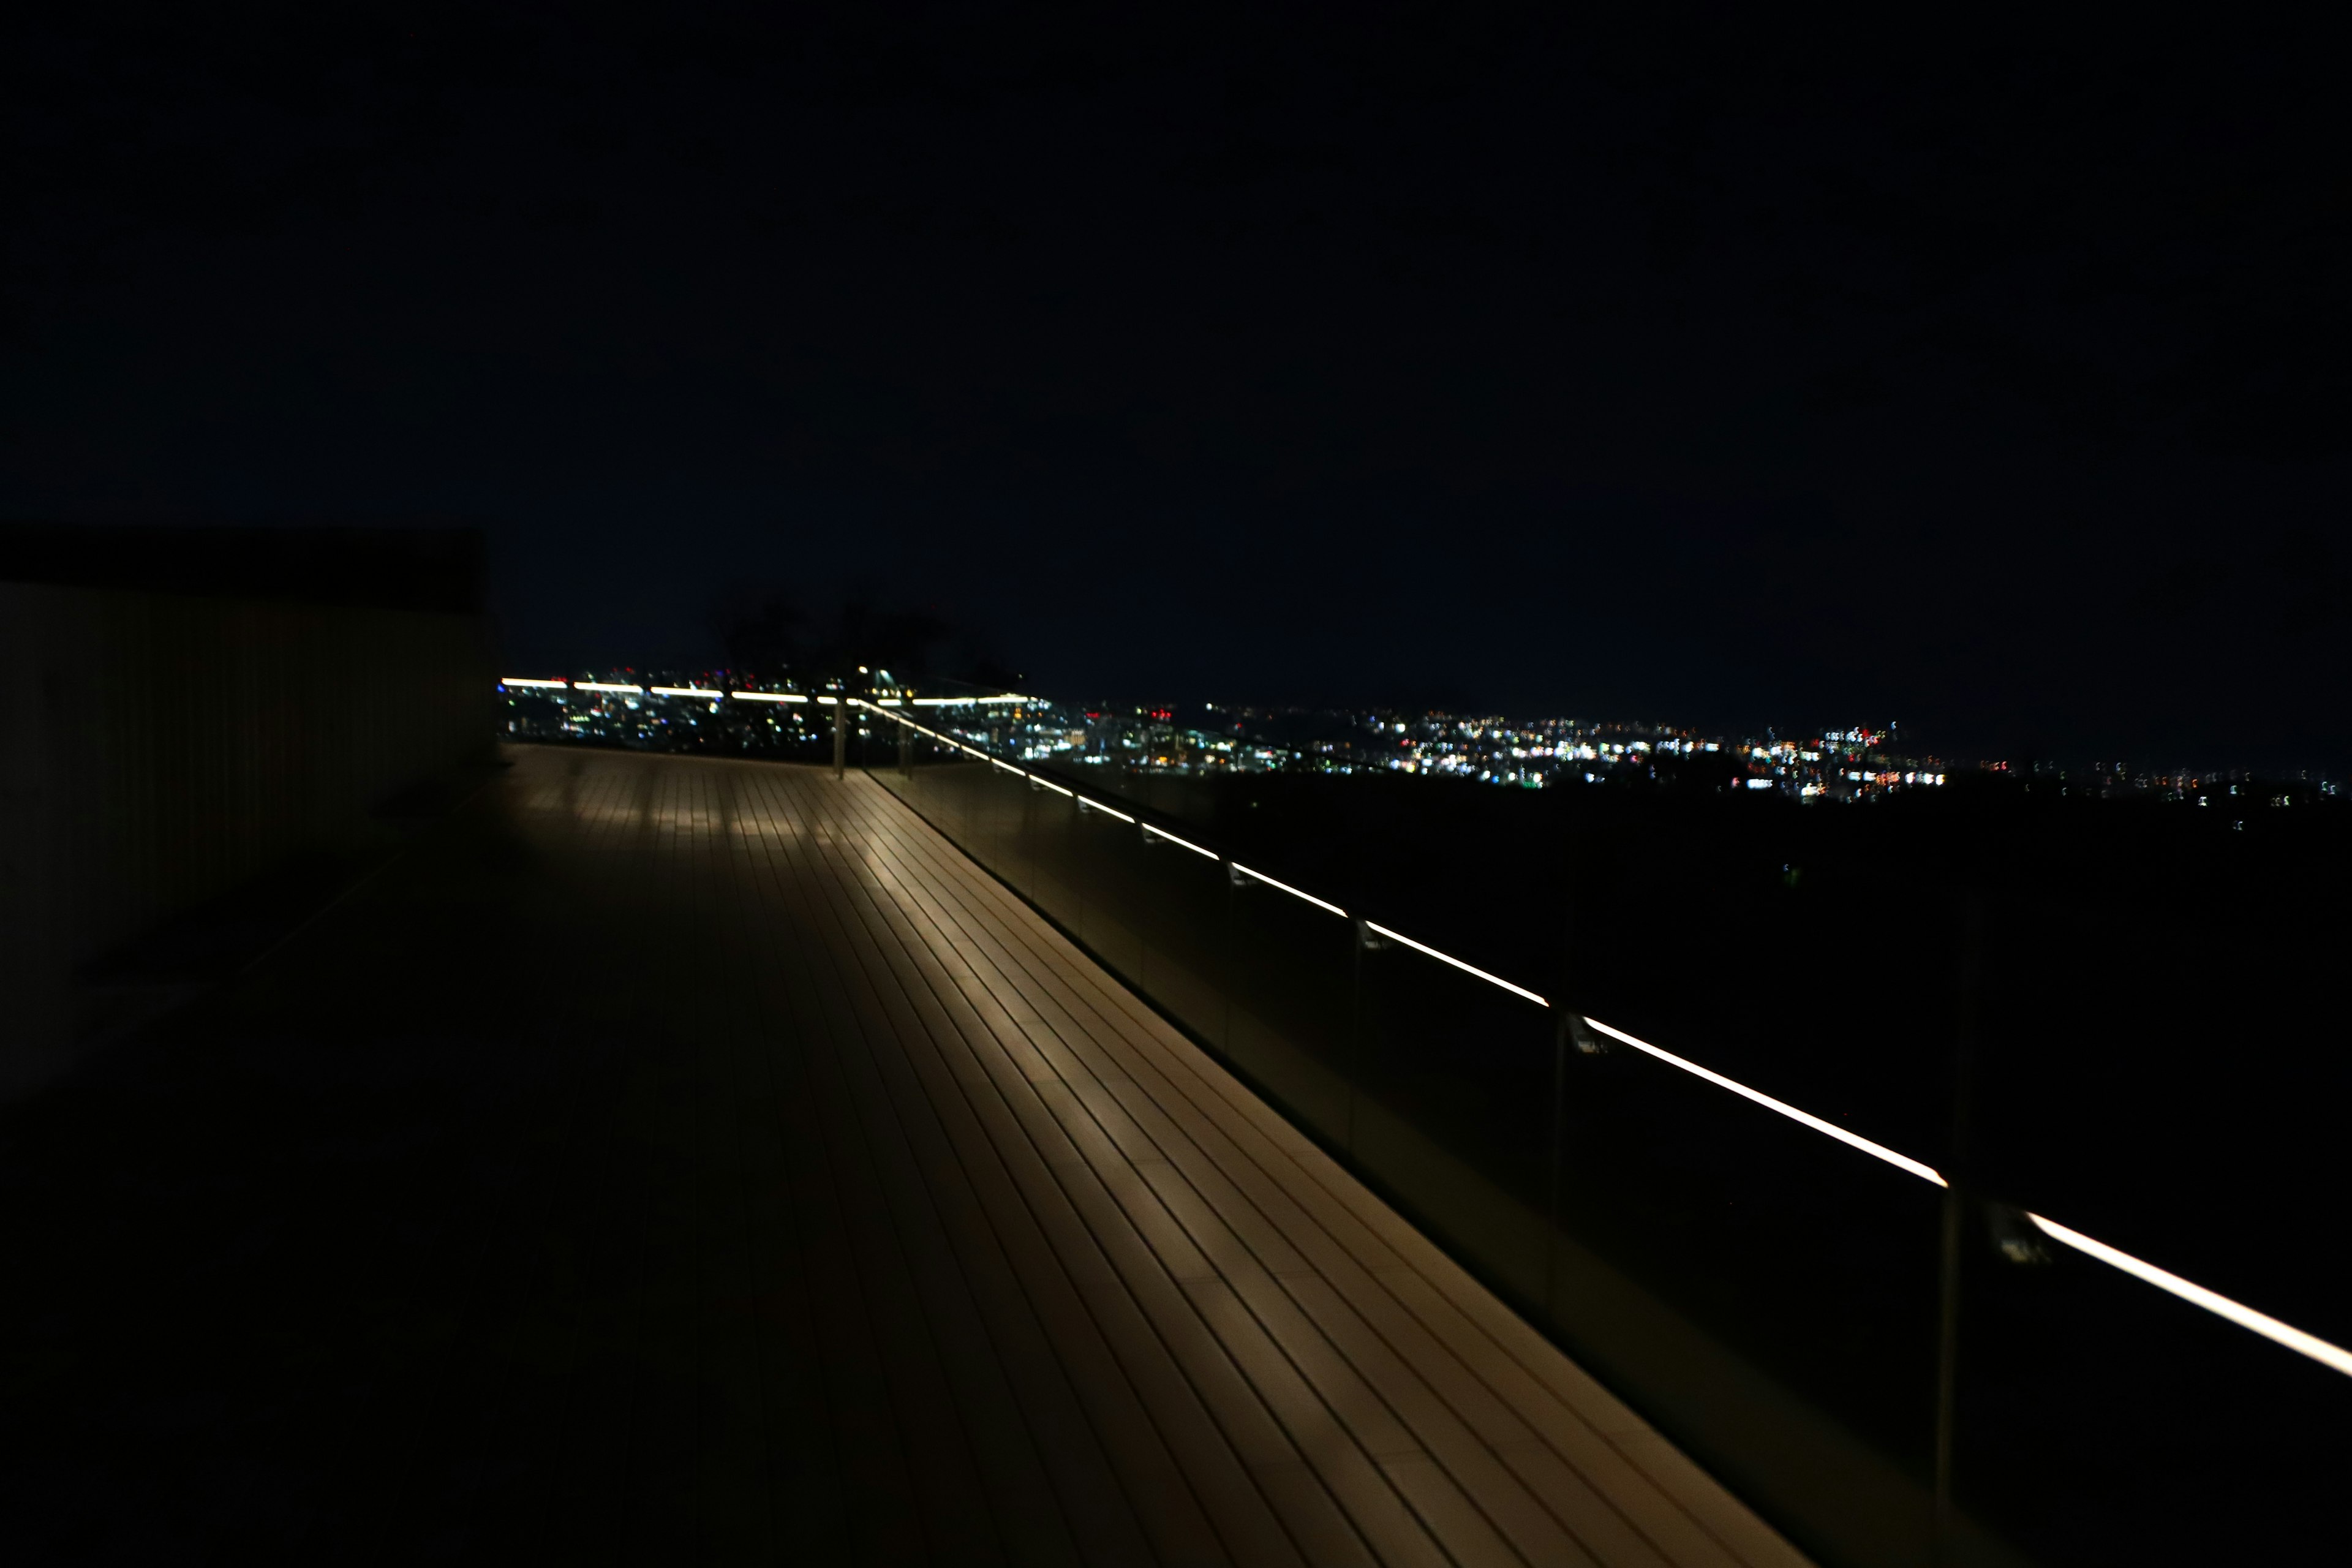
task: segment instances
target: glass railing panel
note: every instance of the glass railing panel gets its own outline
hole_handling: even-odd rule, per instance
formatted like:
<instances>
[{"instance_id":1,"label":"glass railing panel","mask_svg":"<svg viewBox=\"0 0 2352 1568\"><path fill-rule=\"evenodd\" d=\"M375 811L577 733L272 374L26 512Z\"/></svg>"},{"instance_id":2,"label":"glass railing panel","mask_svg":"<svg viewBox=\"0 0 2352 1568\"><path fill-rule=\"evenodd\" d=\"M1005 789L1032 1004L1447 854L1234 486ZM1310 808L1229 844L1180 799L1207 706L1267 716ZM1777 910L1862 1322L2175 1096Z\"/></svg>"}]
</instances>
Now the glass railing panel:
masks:
<instances>
[{"instance_id":1,"label":"glass railing panel","mask_svg":"<svg viewBox=\"0 0 2352 1568\"><path fill-rule=\"evenodd\" d=\"M1009 847L1027 871L1025 894L1040 910L1071 932L1083 931L1082 906L1086 868L1077 859L1072 831L1076 808L1070 797L1034 780L1017 781L1024 795L1015 833Z\"/></svg>"},{"instance_id":2,"label":"glass railing panel","mask_svg":"<svg viewBox=\"0 0 2352 1568\"><path fill-rule=\"evenodd\" d=\"M2292 1562L2315 1560L2315 1547L2340 1531L2346 1376L2210 1312L2004 1218L1997 1234L1975 1226L1963 1278L1955 1488L1959 1505L2038 1563ZM1994 1248L1999 1240L2039 1246L2045 1262L2009 1263ZM2158 1266L2181 1266L2154 1236L2137 1255ZM2099 1224L2101 1240L2137 1248L2127 1226ZM2314 1332L2343 1328L2322 1319L2305 1321ZM2272 1307L2245 1286L2251 1307ZM2240 1289L2225 1277L2210 1288Z\"/></svg>"},{"instance_id":3,"label":"glass railing panel","mask_svg":"<svg viewBox=\"0 0 2352 1568\"><path fill-rule=\"evenodd\" d=\"M1066 868L1080 891L1080 910L1071 928L1104 965L1132 986L1143 988L1147 968L1142 938L1135 912L1147 902L1153 867L1148 864L1136 825L1107 813L1080 806L1074 801L1064 830L1069 847Z\"/></svg>"},{"instance_id":4,"label":"glass railing panel","mask_svg":"<svg viewBox=\"0 0 2352 1568\"><path fill-rule=\"evenodd\" d=\"M1255 878L1229 872L1225 932L1228 1018L1223 1049L1224 1058L1317 1136L1341 1151L1348 1148L1354 1006L1354 929L1350 921Z\"/></svg>"},{"instance_id":5,"label":"glass railing panel","mask_svg":"<svg viewBox=\"0 0 2352 1568\"><path fill-rule=\"evenodd\" d=\"M912 735L902 768L894 744L884 764L868 771L871 776L899 796L972 858L1018 889L1020 865L1007 851L1027 788L1020 780L1008 778L946 743L920 735Z\"/></svg>"},{"instance_id":6,"label":"glass railing panel","mask_svg":"<svg viewBox=\"0 0 2352 1568\"><path fill-rule=\"evenodd\" d=\"M1547 1294L1551 1188L1555 1178L1557 1032L1552 1011L1400 944L1368 932L1369 942L1359 953L1358 1049L1349 1146L1360 1170L1522 1307L1539 1308Z\"/></svg>"},{"instance_id":7,"label":"glass railing panel","mask_svg":"<svg viewBox=\"0 0 2352 1568\"><path fill-rule=\"evenodd\" d=\"M1559 1248L1551 1268L1550 1318L1565 1340L1690 1451L1830 1562L1925 1563L1931 1528L1942 1189L1657 1060L1612 1044L1601 1054L1570 1051L1564 1075Z\"/></svg>"},{"instance_id":8,"label":"glass railing panel","mask_svg":"<svg viewBox=\"0 0 2352 1568\"><path fill-rule=\"evenodd\" d=\"M1229 947L1226 928L1231 893L1227 870L1219 860L1138 829L1141 865L1150 874L1135 883L1139 893L1126 915L1143 940L1143 992L1198 1039L1223 1051L1229 1030Z\"/></svg>"}]
</instances>

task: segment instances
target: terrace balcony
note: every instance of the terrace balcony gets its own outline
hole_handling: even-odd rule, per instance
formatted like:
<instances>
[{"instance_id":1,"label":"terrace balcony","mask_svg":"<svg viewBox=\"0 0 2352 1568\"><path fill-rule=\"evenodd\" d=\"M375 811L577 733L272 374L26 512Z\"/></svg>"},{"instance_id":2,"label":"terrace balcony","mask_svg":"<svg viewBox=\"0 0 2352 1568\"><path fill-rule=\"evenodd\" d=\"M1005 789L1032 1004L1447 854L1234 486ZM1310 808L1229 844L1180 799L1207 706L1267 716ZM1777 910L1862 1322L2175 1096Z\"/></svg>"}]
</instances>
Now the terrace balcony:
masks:
<instances>
[{"instance_id":1,"label":"terrace balcony","mask_svg":"<svg viewBox=\"0 0 2352 1568\"><path fill-rule=\"evenodd\" d=\"M1803 1561L1784 1540L1234 1077L870 777L814 767L524 747L470 803L226 988L37 1104L17 1108L5 1156L23 1276L47 1281L47 1305L16 1323L18 1521L38 1527L33 1556L276 1553L740 1561L1662 1564L1779 1568ZM59 1183L96 1189L48 1226L27 1199Z\"/></svg>"}]
</instances>

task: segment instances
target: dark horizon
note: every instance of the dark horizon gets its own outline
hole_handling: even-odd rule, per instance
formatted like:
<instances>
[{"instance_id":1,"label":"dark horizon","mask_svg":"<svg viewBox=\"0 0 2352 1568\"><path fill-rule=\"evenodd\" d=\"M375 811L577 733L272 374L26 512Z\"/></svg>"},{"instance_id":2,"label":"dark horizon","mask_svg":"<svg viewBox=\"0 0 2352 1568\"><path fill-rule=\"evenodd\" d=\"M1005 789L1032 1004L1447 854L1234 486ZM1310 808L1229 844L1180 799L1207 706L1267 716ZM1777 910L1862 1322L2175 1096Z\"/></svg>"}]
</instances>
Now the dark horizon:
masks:
<instances>
[{"instance_id":1,"label":"dark horizon","mask_svg":"<svg viewBox=\"0 0 2352 1568\"><path fill-rule=\"evenodd\" d=\"M2286 41L2037 33L2035 43L1800 39L1769 23L1559 25L1502 11L1083 23L844 14L787 23L712 11L633 21L255 11L185 32L153 18L34 20L10 50L18 223L6 251L0 515L30 521L471 523L488 533L491 599L509 660L709 661L722 599L773 587L816 614L856 593L960 626L1045 692L1339 704L1450 700L1513 713L1654 716L1706 730L1898 719L1948 755L2106 757L2343 773L2352 763L2347 701L2346 234L2329 159L2342 110L2322 51Z\"/></svg>"}]
</instances>

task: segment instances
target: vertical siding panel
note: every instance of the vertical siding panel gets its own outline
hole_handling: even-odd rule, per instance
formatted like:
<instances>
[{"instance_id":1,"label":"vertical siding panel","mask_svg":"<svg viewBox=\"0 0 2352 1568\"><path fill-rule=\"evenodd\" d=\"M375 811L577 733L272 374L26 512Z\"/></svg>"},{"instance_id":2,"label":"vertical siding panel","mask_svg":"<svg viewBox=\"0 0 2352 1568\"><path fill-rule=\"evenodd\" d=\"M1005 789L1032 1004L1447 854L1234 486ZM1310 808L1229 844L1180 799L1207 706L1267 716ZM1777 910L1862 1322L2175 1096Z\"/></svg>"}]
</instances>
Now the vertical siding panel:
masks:
<instances>
[{"instance_id":1,"label":"vertical siding panel","mask_svg":"<svg viewBox=\"0 0 2352 1568\"><path fill-rule=\"evenodd\" d=\"M492 670L483 623L472 616L312 606L0 582L0 649L20 698L0 751L0 981L16 999L16 1031L0 1042L0 1098L32 1087L68 1058L72 971L167 916L224 893L306 847L332 845L366 830L368 814L401 788L488 750L493 737Z\"/></svg>"}]
</instances>

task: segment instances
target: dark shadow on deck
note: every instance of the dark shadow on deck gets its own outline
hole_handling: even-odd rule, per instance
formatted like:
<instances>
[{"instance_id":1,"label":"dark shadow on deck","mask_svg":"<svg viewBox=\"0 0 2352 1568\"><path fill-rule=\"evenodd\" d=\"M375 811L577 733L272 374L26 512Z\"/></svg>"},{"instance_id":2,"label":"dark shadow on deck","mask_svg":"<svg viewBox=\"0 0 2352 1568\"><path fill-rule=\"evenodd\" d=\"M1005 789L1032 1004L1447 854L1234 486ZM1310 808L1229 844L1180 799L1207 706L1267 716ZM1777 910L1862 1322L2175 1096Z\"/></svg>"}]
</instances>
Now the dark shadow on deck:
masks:
<instances>
[{"instance_id":1,"label":"dark shadow on deck","mask_svg":"<svg viewBox=\"0 0 2352 1568\"><path fill-rule=\"evenodd\" d=\"M8 1234L0 1508L14 1560L241 1561L299 1553L312 1560L1424 1563L1796 1563L1792 1552L1264 1106L871 781L790 766L521 749L509 775L250 974L0 1119L0 1207Z\"/></svg>"}]
</instances>

